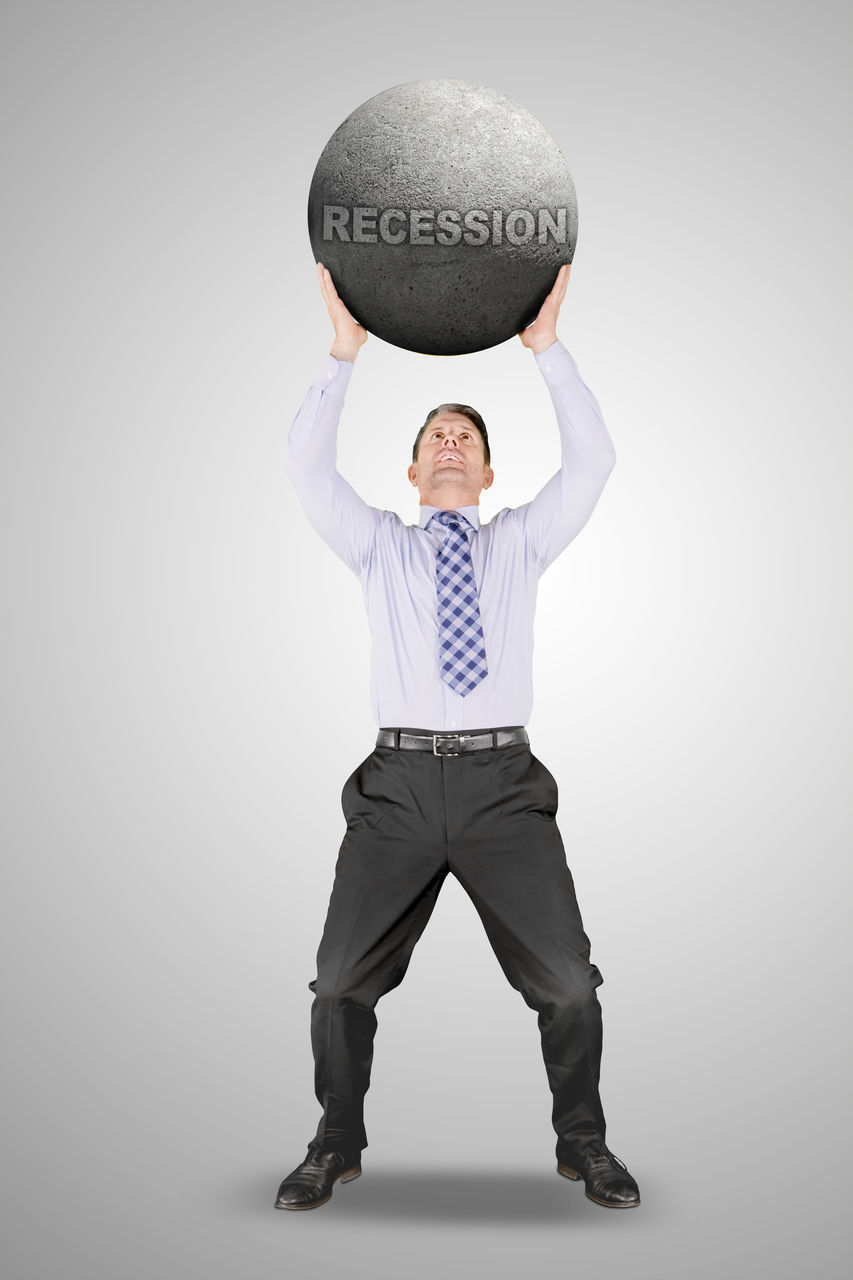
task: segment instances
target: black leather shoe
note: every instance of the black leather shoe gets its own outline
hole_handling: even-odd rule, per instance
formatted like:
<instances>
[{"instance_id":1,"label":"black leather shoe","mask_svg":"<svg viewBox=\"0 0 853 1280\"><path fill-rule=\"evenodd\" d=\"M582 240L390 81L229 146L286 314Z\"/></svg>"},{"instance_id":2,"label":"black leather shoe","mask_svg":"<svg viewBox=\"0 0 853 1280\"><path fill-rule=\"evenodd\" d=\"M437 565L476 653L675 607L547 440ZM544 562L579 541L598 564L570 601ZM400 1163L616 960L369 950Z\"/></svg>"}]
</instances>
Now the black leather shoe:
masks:
<instances>
[{"instance_id":1,"label":"black leather shoe","mask_svg":"<svg viewBox=\"0 0 853 1280\"><path fill-rule=\"evenodd\" d=\"M307 1159L283 1180L280 1186L275 1204L275 1208L296 1210L314 1208L330 1200L335 1181L347 1182L361 1175L360 1153L322 1153L309 1146Z\"/></svg>"},{"instance_id":2,"label":"black leather shoe","mask_svg":"<svg viewBox=\"0 0 853 1280\"><path fill-rule=\"evenodd\" d=\"M558 1173L572 1180L583 1180L586 1188L586 1196L596 1203L606 1207L621 1208L634 1207L640 1204L639 1188L623 1163L603 1143L579 1156L566 1155L563 1159L558 1149Z\"/></svg>"}]
</instances>

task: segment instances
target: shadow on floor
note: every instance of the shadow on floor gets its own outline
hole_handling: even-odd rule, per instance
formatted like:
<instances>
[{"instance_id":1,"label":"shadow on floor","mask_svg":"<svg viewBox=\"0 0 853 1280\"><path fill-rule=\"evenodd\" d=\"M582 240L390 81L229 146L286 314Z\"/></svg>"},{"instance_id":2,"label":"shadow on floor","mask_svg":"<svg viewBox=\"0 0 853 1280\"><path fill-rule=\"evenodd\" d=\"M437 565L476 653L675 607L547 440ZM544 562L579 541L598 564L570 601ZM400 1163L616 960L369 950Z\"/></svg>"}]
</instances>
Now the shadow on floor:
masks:
<instances>
[{"instance_id":1,"label":"shadow on floor","mask_svg":"<svg viewBox=\"0 0 853 1280\"><path fill-rule=\"evenodd\" d=\"M280 1217L309 1218L322 1214L332 1214L338 1219L417 1221L502 1224L510 1225L594 1221L599 1217L633 1217L631 1210L606 1210L585 1198L583 1184L538 1171L485 1171L478 1168L445 1170L387 1169L373 1173L366 1163L362 1176L346 1184L336 1183L331 1201L311 1211L277 1211ZM258 1210L268 1204L271 1212L277 1186L274 1179L264 1184L243 1185L238 1198L243 1207Z\"/></svg>"}]
</instances>

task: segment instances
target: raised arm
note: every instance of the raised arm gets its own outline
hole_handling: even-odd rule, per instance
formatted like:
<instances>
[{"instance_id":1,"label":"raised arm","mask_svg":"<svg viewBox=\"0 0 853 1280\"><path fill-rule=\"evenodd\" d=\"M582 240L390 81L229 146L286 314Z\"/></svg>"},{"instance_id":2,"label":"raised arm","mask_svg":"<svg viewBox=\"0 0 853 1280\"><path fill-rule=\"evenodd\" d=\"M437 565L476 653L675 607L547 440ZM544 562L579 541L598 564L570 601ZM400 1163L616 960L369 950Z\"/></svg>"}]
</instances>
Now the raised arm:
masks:
<instances>
[{"instance_id":1,"label":"raised arm","mask_svg":"<svg viewBox=\"0 0 853 1280\"><path fill-rule=\"evenodd\" d=\"M554 404L561 441L561 469L529 504L517 509L517 516L524 521L525 533L540 571L546 568L587 523L615 463L615 451L595 398L580 378L573 358L557 338L556 325L568 283L571 267L564 265L533 324L519 335L523 345L532 351L548 386Z\"/></svg>"},{"instance_id":2,"label":"raised arm","mask_svg":"<svg viewBox=\"0 0 853 1280\"><path fill-rule=\"evenodd\" d=\"M363 501L337 471L336 461L338 424L355 358L368 337L367 332L351 315L338 295L328 270L318 263L320 289L334 327L335 335L330 354L311 387L292 425L288 439L286 465L310 522L329 545L355 572L360 573L370 554L378 512Z\"/></svg>"}]
</instances>

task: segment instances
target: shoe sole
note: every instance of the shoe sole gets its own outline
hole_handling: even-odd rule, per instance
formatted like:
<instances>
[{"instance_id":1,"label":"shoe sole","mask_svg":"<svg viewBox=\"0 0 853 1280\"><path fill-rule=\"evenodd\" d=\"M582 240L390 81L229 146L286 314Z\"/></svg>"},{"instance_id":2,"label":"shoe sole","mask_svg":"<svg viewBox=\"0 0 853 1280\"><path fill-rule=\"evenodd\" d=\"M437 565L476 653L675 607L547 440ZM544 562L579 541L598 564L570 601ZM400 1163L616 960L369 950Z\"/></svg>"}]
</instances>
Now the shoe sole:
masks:
<instances>
[{"instance_id":1,"label":"shoe sole","mask_svg":"<svg viewBox=\"0 0 853 1280\"><path fill-rule=\"evenodd\" d=\"M607 1208L626 1209L639 1206L640 1202L639 1196L636 1200L628 1202L618 1202L606 1201L599 1198L586 1191L586 1197L595 1203ZM568 1166L558 1163L557 1170L559 1174L573 1181L582 1181L582 1175Z\"/></svg>"},{"instance_id":2,"label":"shoe sole","mask_svg":"<svg viewBox=\"0 0 853 1280\"><path fill-rule=\"evenodd\" d=\"M321 1199L310 1203L296 1204L281 1203L276 1201L274 1207L278 1209L287 1210L310 1210L321 1206L329 1201L332 1195L332 1190L328 1194ZM348 1182L360 1176L362 1172L361 1166L359 1165L340 1174L334 1181L340 1181L342 1184Z\"/></svg>"}]
</instances>

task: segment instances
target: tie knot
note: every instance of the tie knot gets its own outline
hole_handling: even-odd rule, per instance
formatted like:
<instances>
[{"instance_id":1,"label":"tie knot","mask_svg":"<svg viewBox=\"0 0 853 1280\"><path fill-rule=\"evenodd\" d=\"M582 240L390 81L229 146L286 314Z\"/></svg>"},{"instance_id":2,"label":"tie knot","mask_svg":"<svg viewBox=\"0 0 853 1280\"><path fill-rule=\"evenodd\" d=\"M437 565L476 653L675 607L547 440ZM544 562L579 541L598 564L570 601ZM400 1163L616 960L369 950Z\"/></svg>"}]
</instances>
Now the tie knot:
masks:
<instances>
[{"instance_id":1,"label":"tie knot","mask_svg":"<svg viewBox=\"0 0 853 1280\"><path fill-rule=\"evenodd\" d=\"M457 531L461 530L466 531L470 526L467 520L455 510L445 510L447 511L436 512L430 519L428 525L435 523L439 524L448 529Z\"/></svg>"}]
</instances>

